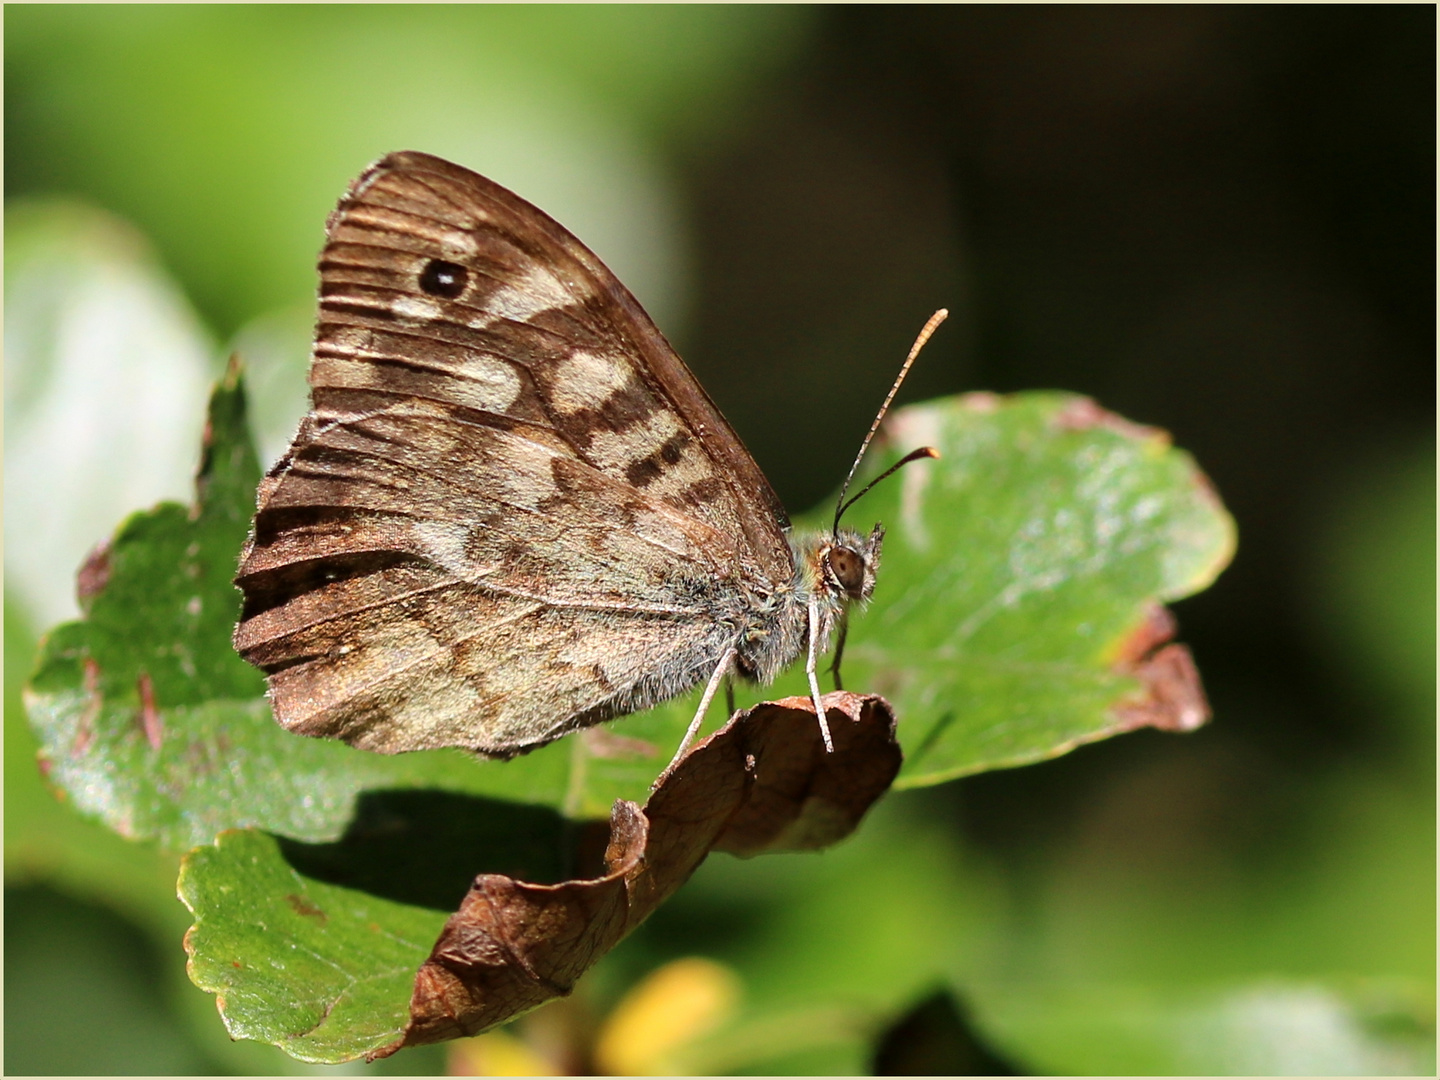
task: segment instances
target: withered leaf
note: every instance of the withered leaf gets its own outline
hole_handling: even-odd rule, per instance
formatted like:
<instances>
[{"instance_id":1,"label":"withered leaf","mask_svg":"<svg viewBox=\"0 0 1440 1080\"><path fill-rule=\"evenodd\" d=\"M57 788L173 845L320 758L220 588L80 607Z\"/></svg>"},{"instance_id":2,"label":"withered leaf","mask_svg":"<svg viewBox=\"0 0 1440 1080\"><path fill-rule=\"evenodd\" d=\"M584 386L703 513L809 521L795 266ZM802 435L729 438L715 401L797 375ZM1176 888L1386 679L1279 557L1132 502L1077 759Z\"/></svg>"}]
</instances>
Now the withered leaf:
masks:
<instances>
[{"instance_id":1,"label":"withered leaf","mask_svg":"<svg viewBox=\"0 0 1440 1080\"><path fill-rule=\"evenodd\" d=\"M1131 672L1140 679L1142 690L1140 695L1122 702L1116 709L1123 730L1149 726L1168 731L1187 732L1201 727L1210 719L1211 713L1198 671L1189 648L1182 644L1174 643L1162 647L1131 667Z\"/></svg>"},{"instance_id":2,"label":"withered leaf","mask_svg":"<svg viewBox=\"0 0 1440 1080\"><path fill-rule=\"evenodd\" d=\"M1203 726L1212 716L1198 671L1188 647L1171 641L1177 630L1177 623L1169 610L1155 603L1149 610L1145 621L1122 646L1116 668L1139 679L1141 686L1139 693L1122 700L1115 709L1120 731L1149 726L1168 731L1187 732Z\"/></svg>"},{"instance_id":3,"label":"withered leaf","mask_svg":"<svg viewBox=\"0 0 1440 1080\"><path fill-rule=\"evenodd\" d=\"M603 876L539 886L494 873L479 875L456 913L450 917L415 981L408 1023L401 1038L367 1055L373 1060L405 1047L473 1035L570 992L581 974L654 911L717 848L744 856L765 852L818 849L846 837L892 782L902 763L891 706L879 696L837 692L823 698L836 749L825 753L811 700L799 697L764 703L739 713L661 776L643 808L623 799L614 804Z\"/></svg>"}]
</instances>

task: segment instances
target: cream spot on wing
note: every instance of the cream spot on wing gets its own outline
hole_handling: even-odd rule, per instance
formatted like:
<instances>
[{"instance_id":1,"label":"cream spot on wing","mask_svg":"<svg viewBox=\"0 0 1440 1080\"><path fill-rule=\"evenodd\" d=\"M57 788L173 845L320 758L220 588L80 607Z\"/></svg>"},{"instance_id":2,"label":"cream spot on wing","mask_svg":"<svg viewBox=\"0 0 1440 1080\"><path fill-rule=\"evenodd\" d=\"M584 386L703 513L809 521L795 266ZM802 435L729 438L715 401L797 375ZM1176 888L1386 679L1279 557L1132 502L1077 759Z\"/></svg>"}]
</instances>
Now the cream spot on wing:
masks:
<instances>
[{"instance_id":1,"label":"cream spot on wing","mask_svg":"<svg viewBox=\"0 0 1440 1080\"><path fill-rule=\"evenodd\" d=\"M588 408L598 408L629 381L631 373L629 365L583 351L577 351L555 364L551 378L551 405L561 413L572 414Z\"/></svg>"},{"instance_id":2,"label":"cream spot on wing","mask_svg":"<svg viewBox=\"0 0 1440 1080\"><path fill-rule=\"evenodd\" d=\"M644 488L651 497L679 496L696 483L715 474L711 462L694 443L685 445L677 462L661 464L661 473Z\"/></svg>"},{"instance_id":3,"label":"cream spot on wing","mask_svg":"<svg viewBox=\"0 0 1440 1080\"><path fill-rule=\"evenodd\" d=\"M442 317L440 306L435 302L429 299L417 296L401 295L390 302L389 307L392 312L401 317L422 320L438 319Z\"/></svg>"},{"instance_id":4,"label":"cream spot on wing","mask_svg":"<svg viewBox=\"0 0 1440 1080\"><path fill-rule=\"evenodd\" d=\"M467 542L469 535L469 527L460 523L429 520L422 520L413 522L410 528L411 538L415 550L450 575L460 580L476 580L485 570L467 556Z\"/></svg>"},{"instance_id":5,"label":"cream spot on wing","mask_svg":"<svg viewBox=\"0 0 1440 1080\"><path fill-rule=\"evenodd\" d=\"M345 664L345 684L356 698L380 706L387 715L387 722L357 745L398 749L444 744L447 735L462 734L479 719L478 710L482 703L475 689L451 670L451 656L445 648L421 627L401 623L387 625L370 643L352 655L359 664Z\"/></svg>"},{"instance_id":6,"label":"cream spot on wing","mask_svg":"<svg viewBox=\"0 0 1440 1080\"><path fill-rule=\"evenodd\" d=\"M598 430L593 435L587 454L602 471L613 471L642 460L658 450L665 441L681 429L679 418L670 410L662 409L652 413L643 420L620 432Z\"/></svg>"},{"instance_id":7,"label":"cream spot on wing","mask_svg":"<svg viewBox=\"0 0 1440 1080\"><path fill-rule=\"evenodd\" d=\"M395 369L386 362L397 358L374 350L337 346L327 342L328 351L349 353L344 357L317 355L312 362L311 385L392 392L399 390L422 395L432 393L447 402L502 414L513 405L522 392L521 377L511 365L494 357L474 353L462 354L457 361L430 360L440 371L427 370L416 361L411 365L415 370Z\"/></svg>"},{"instance_id":8,"label":"cream spot on wing","mask_svg":"<svg viewBox=\"0 0 1440 1080\"><path fill-rule=\"evenodd\" d=\"M472 234L468 232L447 233L441 245L447 259L458 262L474 256L478 250L478 245Z\"/></svg>"},{"instance_id":9,"label":"cream spot on wing","mask_svg":"<svg viewBox=\"0 0 1440 1080\"><path fill-rule=\"evenodd\" d=\"M499 360L481 355L472 355L467 357L457 372L467 380L468 384L456 390L454 400L462 404L495 412L503 412L511 406L520 395L522 387L520 377L511 365Z\"/></svg>"},{"instance_id":10,"label":"cream spot on wing","mask_svg":"<svg viewBox=\"0 0 1440 1080\"><path fill-rule=\"evenodd\" d=\"M497 442L505 447L505 466L486 473L487 483L493 484L497 499L523 509L536 509L541 503L554 497L557 491L552 472L552 460L559 455L555 449L520 437L504 434L495 436Z\"/></svg>"},{"instance_id":11,"label":"cream spot on wing","mask_svg":"<svg viewBox=\"0 0 1440 1080\"><path fill-rule=\"evenodd\" d=\"M486 299L485 308L490 314L523 323L546 311L573 305L585 299L585 293L568 291L554 275L539 267L534 267L512 284L493 293Z\"/></svg>"},{"instance_id":12,"label":"cream spot on wing","mask_svg":"<svg viewBox=\"0 0 1440 1080\"><path fill-rule=\"evenodd\" d=\"M432 670L417 672L405 691L387 697L392 728L404 732L405 742L427 746L463 744L473 732L474 741L483 741L484 714L479 694L461 678L457 678L436 665Z\"/></svg>"},{"instance_id":13,"label":"cream spot on wing","mask_svg":"<svg viewBox=\"0 0 1440 1080\"><path fill-rule=\"evenodd\" d=\"M374 335L372 330L368 328L348 325L339 325L331 328L323 335L323 342L327 347L336 351L363 353L373 348Z\"/></svg>"}]
</instances>

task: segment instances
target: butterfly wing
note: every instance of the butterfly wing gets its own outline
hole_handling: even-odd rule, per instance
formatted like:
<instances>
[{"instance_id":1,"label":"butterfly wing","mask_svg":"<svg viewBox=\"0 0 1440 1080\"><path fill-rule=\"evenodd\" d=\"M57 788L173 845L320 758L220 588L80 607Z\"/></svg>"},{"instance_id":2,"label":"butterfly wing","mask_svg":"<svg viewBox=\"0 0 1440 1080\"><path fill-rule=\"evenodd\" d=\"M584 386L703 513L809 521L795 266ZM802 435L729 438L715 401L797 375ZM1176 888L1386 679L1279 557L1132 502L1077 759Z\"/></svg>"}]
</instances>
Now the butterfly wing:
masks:
<instances>
[{"instance_id":1,"label":"butterfly wing","mask_svg":"<svg viewBox=\"0 0 1440 1080\"><path fill-rule=\"evenodd\" d=\"M572 729L664 700L703 679L767 593L788 585L792 572L783 509L739 439L630 294L582 244L546 215L494 183L436 157L402 152L385 158L356 181L329 221L322 261L320 314L311 366L313 408L288 452L262 483L255 525L236 579L246 598L236 648L268 674L276 716L290 729L386 751L460 745L502 756L545 743Z\"/></svg>"}]
</instances>

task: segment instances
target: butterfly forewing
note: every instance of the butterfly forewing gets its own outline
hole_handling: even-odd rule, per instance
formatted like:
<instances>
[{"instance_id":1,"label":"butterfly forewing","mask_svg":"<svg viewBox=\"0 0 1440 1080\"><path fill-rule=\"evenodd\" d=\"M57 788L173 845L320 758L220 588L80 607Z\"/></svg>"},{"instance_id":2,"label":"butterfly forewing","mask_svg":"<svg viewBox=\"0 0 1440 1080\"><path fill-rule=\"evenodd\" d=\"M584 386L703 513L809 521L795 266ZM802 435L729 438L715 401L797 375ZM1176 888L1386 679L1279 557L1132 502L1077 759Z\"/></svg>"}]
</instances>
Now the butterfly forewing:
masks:
<instances>
[{"instance_id":1,"label":"butterfly forewing","mask_svg":"<svg viewBox=\"0 0 1440 1080\"><path fill-rule=\"evenodd\" d=\"M456 744L502 755L545 743L568 730L662 700L708 676L760 594L787 584L793 571L779 502L735 435L627 291L582 244L528 203L473 173L427 155L404 153L388 156L359 179L331 218L321 265L321 309L311 367L313 407L289 451L262 484L255 528L236 579L246 596L236 647L269 674L276 715L291 729L390 751Z\"/></svg>"},{"instance_id":2,"label":"butterfly forewing","mask_svg":"<svg viewBox=\"0 0 1440 1080\"><path fill-rule=\"evenodd\" d=\"M312 376L317 416L353 414L383 396L409 392L486 411L499 419L542 424L590 465L696 515L721 531L741 533L756 570L772 578L782 575L790 554L783 538L784 512L763 475L713 404L626 289L587 248L547 216L503 188L453 164L421 153L393 154L362 176L332 218L322 262L321 311ZM418 284L435 259L462 269L465 283L456 296L424 292Z\"/></svg>"}]
</instances>

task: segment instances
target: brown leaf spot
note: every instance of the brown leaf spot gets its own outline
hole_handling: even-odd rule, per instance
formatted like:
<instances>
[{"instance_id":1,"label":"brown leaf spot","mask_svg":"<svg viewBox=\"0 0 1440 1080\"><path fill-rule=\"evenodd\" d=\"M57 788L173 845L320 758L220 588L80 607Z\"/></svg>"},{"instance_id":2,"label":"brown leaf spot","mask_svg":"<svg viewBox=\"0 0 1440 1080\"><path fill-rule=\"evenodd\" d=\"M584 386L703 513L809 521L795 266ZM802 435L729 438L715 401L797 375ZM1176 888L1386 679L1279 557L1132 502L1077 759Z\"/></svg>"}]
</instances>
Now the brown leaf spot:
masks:
<instances>
[{"instance_id":1,"label":"brown leaf spot","mask_svg":"<svg viewBox=\"0 0 1440 1080\"><path fill-rule=\"evenodd\" d=\"M985 391L975 391L961 395L959 402L961 407L972 412L986 414L998 411L1004 400L1002 396L993 392Z\"/></svg>"},{"instance_id":2,"label":"brown leaf spot","mask_svg":"<svg viewBox=\"0 0 1440 1080\"><path fill-rule=\"evenodd\" d=\"M1140 624L1116 646L1114 656L1114 669L1139 679L1141 686L1139 692L1121 701L1114 711L1118 721L1116 732L1149 726L1164 730L1183 732L1195 730L1210 719L1211 714L1198 671L1188 648L1181 644L1169 644L1179 628L1174 617L1163 605L1151 602Z\"/></svg>"},{"instance_id":3,"label":"brown leaf spot","mask_svg":"<svg viewBox=\"0 0 1440 1080\"><path fill-rule=\"evenodd\" d=\"M1152 602L1147 606L1142 623L1120 642L1114 653L1114 664L1128 669L1138 664L1165 643L1173 639L1178 628L1175 618L1164 605Z\"/></svg>"},{"instance_id":4,"label":"brown leaf spot","mask_svg":"<svg viewBox=\"0 0 1440 1080\"><path fill-rule=\"evenodd\" d=\"M571 991L581 974L639 924L692 874L713 847L748 856L767 851L815 849L846 836L898 773L900 758L891 707L880 697L837 692L823 699L836 746L833 755L824 751L811 701L795 697L744 710L659 777L644 808L622 799L615 802L600 876L538 886L493 873L478 876L456 914L451 916L415 981L407 1026L400 1038L366 1056L373 1061L408 1046L473 1035Z\"/></svg>"},{"instance_id":5,"label":"brown leaf spot","mask_svg":"<svg viewBox=\"0 0 1440 1080\"><path fill-rule=\"evenodd\" d=\"M322 909L297 894L286 894L285 899L296 913L302 916L317 918L322 925L328 921L328 917Z\"/></svg>"},{"instance_id":6,"label":"brown leaf spot","mask_svg":"<svg viewBox=\"0 0 1440 1080\"><path fill-rule=\"evenodd\" d=\"M71 757L76 758L83 756L93 741L95 726L102 708L103 700L100 689L100 669L98 663L91 657L86 657L83 664L83 685L86 695L86 704L78 721L75 735L71 745Z\"/></svg>"},{"instance_id":7,"label":"brown leaf spot","mask_svg":"<svg viewBox=\"0 0 1440 1080\"><path fill-rule=\"evenodd\" d=\"M197 780L215 773L222 762L213 752L210 745L203 741L193 741L186 744L183 757L190 777Z\"/></svg>"},{"instance_id":8,"label":"brown leaf spot","mask_svg":"<svg viewBox=\"0 0 1440 1080\"><path fill-rule=\"evenodd\" d=\"M1203 726L1210 718L1211 714L1198 671L1188 648L1182 644L1172 644L1163 647L1131 668L1131 672L1141 680L1141 694L1123 702L1115 709L1123 731L1149 726L1169 731L1188 732Z\"/></svg>"},{"instance_id":9,"label":"brown leaf spot","mask_svg":"<svg viewBox=\"0 0 1440 1080\"><path fill-rule=\"evenodd\" d=\"M146 673L141 673L137 681L137 687L141 702L139 718L142 729L152 750L159 750L163 739L163 732L160 715L156 704L152 678Z\"/></svg>"},{"instance_id":10,"label":"brown leaf spot","mask_svg":"<svg viewBox=\"0 0 1440 1080\"><path fill-rule=\"evenodd\" d=\"M1104 408L1090 397L1074 397L1053 415L1052 424L1062 430L1086 430L1102 427L1141 442L1156 441L1168 445L1170 441L1170 434L1161 428L1136 423Z\"/></svg>"},{"instance_id":11,"label":"brown leaf spot","mask_svg":"<svg viewBox=\"0 0 1440 1080\"><path fill-rule=\"evenodd\" d=\"M77 602L83 611L88 611L93 598L103 591L108 583L111 568L110 557L110 543L108 539L96 545L90 552L77 572L76 585Z\"/></svg>"}]
</instances>

